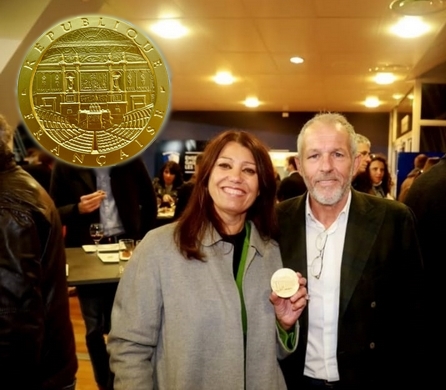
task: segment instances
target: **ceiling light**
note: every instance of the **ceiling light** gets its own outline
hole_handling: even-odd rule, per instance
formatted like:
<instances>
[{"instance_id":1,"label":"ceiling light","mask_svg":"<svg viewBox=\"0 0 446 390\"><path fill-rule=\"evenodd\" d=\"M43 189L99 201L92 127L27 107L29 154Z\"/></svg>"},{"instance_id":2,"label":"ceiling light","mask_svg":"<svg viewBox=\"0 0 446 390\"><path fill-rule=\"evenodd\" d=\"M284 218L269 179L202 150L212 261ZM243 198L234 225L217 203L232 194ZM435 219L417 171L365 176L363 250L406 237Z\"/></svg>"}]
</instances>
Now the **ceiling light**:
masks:
<instances>
[{"instance_id":1,"label":"ceiling light","mask_svg":"<svg viewBox=\"0 0 446 390\"><path fill-rule=\"evenodd\" d=\"M365 106L369 108L374 108L379 106L380 104L380 102L378 98L376 97L367 97L364 103Z\"/></svg>"},{"instance_id":2,"label":"ceiling light","mask_svg":"<svg viewBox=\"0 0 446 390\"><path fill-rule=\"evenodd\" d=\"M260 102L259 101L256 97L249 97L245 99L244 103L246 107L254 108L259 106Z\"/></svg>"},{"instance_id":3,"label":"ceiling light","mask_svg":"<svg viewBox=\"0 0 446 390\"><path fill-rule=\"evenodd\" d=\"M217 84L222 85L229 85L233 83L234 82L234 78L230 72L219 72L214 76L214 80Z\"/></svg>"},{"instance_id":4,"label":"ceiling light","mask_svg":"<svg viewBox=\"0 0 446 390\"><path fill-rule=\"evenodd\" d=\"M381 63L383 64L378 64L377 66L370 68L369 69L370 72L374 72L379 73L377 72L397 73L401 73L409 71L411 68L410 66L401 64L395 64L389 63L391 64L385 63Z\"/></svg>"},{"instance_id":5,"label":"ceiling light","mask_svg":"<svg viewBox=\"0 0 446 390\"><path fill-rule=\"evenodd\" d=\"M390 9L400 14L405 15L416 16L420 16L442 11L446 9L446 1L442 0L394 0L390 5Z\"/></svg>"},{"instance_id":6,"label":"ceiling light","mask_svg":"<svg viewBox=\"0 0 446 390\"><path fill-rule=\"evenodd\" d=\"M396 100L401 100L404 96L404 95L400 93L396 93L392 95L392 98Z\"/></svg>"},{"instance_id":7,"label":"ceiling light","mask_svg":"<svg viewBox=\"0 0 446 390\"><path fill-rule=\"evenodd\" d=\"M422 18L411 16L407 16L403 18L396 24L390 30L397 35L403 38L415 38L420 36L429 31L429 26L420 19Z\"/></svg>"},{"instance_id":8,"label":"ceiling light","mask_svg":"<svg viewBox=\"0 0 446 390\"><path fill-rule=\"evenodd\" d=\"M304 59L300 57L296 56L290 58L290 62L294 63L295 64L300 64L304 62Z\"/></svg>"},{"instance_id":9,"label":"ceiling light","mask_svg":"<svg viewBox=\"0 0 446 390\"><path fill-rule=\"evenodd\" d=\"M175 20L162 20L152 26L151 29L158 35L164 38L171 39L175 39L180 38L187 34L188 29L182 25L179 21Z\"/></svg>"},{"instance_id":10,"label":"ceiling light","mask_svg":"<svg viewBox=\"0 0 446 390\"><path fill-rule=\"evenodd\" d=\"M383 85L392 84L396 79L395 75L393 73L387 72L380 72L375 75L374 79L377 84Z\"/></svg>"}]
</instances>

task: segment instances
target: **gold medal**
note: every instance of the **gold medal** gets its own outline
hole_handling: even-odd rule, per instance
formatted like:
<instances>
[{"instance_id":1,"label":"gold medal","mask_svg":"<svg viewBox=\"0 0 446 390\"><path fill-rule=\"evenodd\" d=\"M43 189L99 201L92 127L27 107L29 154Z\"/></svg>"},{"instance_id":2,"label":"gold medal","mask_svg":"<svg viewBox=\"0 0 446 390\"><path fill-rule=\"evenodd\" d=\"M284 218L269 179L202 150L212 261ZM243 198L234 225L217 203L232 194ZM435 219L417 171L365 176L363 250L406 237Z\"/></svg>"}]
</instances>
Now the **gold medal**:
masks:
<instances>
[{"instance_id":1,"label":"gold medal","mask_svg":"<svg viewBox=\"0 0 446 390\"><path fill-rule=\"evenodd\" d=\"M280 297L285 298L289 298L297 292L299 288L299 282L295 271L291 269L287 268L281 268L276 271L272 276L271 281L271 287L274 292Z\"/></svg>"},{"instance_id":2,"label":"gold medal","mask_svg":"<svg viewBox=\"0 0 446 390\"><path fill-rule=\"evenodd\" d=\"M29 50L21 67L18 82L18 97L20 109L28 131L38 144L53 156L68 163L85 167L98 167L115 165L137 156L154 141L161 130L170 110L170 82L166 62L150 40L133 26L117 18L91 15L79 17L58 24L41 36Z\"/></svg>"}]
</instances>

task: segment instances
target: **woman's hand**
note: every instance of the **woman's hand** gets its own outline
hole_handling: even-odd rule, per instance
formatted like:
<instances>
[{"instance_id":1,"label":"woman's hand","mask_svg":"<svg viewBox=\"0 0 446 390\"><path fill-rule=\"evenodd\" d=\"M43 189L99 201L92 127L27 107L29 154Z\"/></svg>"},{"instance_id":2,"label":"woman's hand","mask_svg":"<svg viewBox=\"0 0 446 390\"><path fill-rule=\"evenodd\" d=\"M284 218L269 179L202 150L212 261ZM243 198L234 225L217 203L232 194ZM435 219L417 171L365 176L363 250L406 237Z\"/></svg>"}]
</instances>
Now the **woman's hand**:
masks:
<instances>
[{"instance_id":1,"label":"woman's hand","mask_svg":"<svg viewBox=\"0 0 446 390\"><path fill-rule=\"evenodd\" d=\"M174 200L170 195L166 194L164 196L163 194L162 200L163 202L167 202L171 204L171 206L174 202Z\"/></svg>"},{"instance_id":2,"label":"woman's hand","mask_svg":"<svg viewBox=\"0 0 446 390\"><path fill-rule=\"evenodd\" d=\"M277 320L282 328L287 331L294 327L294 326L307 304L309 298L307 293L306 284L306 279L299 273L295 273L299 281L299 288L297 292L289 298L281 298L273 291L270 296L270 302L273 304Z\"/></svg>"}]
</instances>

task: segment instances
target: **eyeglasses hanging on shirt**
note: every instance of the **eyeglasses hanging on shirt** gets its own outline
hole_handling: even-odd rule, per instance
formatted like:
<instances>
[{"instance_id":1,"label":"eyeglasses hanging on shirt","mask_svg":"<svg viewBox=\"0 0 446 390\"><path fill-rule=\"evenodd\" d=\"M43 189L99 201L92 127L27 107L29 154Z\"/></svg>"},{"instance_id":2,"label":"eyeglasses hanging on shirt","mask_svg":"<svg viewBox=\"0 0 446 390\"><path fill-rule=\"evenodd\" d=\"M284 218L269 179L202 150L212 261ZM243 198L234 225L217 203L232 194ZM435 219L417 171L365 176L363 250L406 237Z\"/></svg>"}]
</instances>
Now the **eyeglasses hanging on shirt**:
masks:
<instances>
[{"instance_id":1,"label":"eyeglasses hanging on shirt","mask_svg":"<svg viewBox=\"0 0 446 390\"><path fill-rule=\"evenodd\" d=\"M322 273L323 267L323 262L325 249L328 237L327 231L322 231L324 232L319 233L317 237L315 242L316 248L319 253L313 260L310 265L311 275L317 279L319 279Z\"/></svg>"}]
</instances>

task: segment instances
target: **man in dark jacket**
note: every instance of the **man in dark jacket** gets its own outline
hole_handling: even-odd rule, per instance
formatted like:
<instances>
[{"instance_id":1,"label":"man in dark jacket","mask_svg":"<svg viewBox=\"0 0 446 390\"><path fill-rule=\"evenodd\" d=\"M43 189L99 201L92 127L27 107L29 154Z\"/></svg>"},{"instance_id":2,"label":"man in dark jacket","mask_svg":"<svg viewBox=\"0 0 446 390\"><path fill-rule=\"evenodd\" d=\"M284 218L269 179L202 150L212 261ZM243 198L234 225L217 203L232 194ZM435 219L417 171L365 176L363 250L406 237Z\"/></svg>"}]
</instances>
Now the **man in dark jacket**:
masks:
<instances>
[{"instance_id":1,"label":"man in dark jacket","mask_svg":"<svg viewBox=\"0 0 446 390\"><path fill-rule=\"evenodd\" d=\"M157 202L151 179L143 161L138 158L126 163L109 168L89 169L56 162L52 172L50 193L60 214L62 222L66 229L65 243L67 247L79 247L85 244L92 244L89 229L91 223L102 223L104 227L104 237L100 243L116 242L121 238L141 239L147 232L156 225L157 211ZM76 287L82 314L86 328L86 343L94 373L99 389L112 389L112 376L109 366L109 360L104 335L110 331L111 311L117 286L117 283L80 285Z\"/></svg>"},{"instance_id":2,"label":"man in dark jacket","mask_svg":"<svg viewBox=\"0 0 446 390\"><path fill-rule=\"evenodd\" d=\"M286 162L287 160L287 165L286 169L290 174L279 183L277 194L277 198L279 202L304 194L306 191L306 186L304 181L297 169L297 166L295 160L298 157L294 156L288 156Z\"/></svg>"},{"instance_id":3,"label":"man in dark jacket","mask_svg":"<svg viewBox=\"0 0 446 390\"><path fill-rule=\"evenodd\" d=\"M15 163L11 148L13 132L0 114L0 360L2 389L26 389L47 390L74 389L75 375L77 367L73 329L70 321L65 266L65 254L62 235L62 228L57 211L51 199L41 186L27 173Z\"/></svg>"},{"instance_id":4,"label":"man in dark jacket","mask_svg":"<svg viewBox=\"0 0 446 390\"><path fill-rule=\"evenodd\" d=\"M433 159L435 165L428 169L425 164L423 172L413 183L407 193L404 203L412 209L417 219L418 234L424 263L424 296L423 313L426 328L425 333L423 357L422 361L426 374L425 388L435 388L438 384L438 378L430 373L439 372L443 369L443 361L432 351L439 350L445 341L444 331L443 308L446 296L443 285L444 261L445 255L444 242L446 235L446 154L438 160L429 157L428 162Z\"/></svg>"},{"instance_id":5,"label":"man in dark jacket","mask_svg":"<svg viewBox=\"0 0 446 390\"><path fill-rule=\"evenodd\" d=\"M310 300L299 321L300 326L298 346L294 353L282 362L282 367L289 390L307 390L324 388L372 390L417 387L420 373L420 343L423 319L420 315L422 261L413 216L409 208L398 202L378 198L351 189L351 180L360 163L361 155L356 152L354 129L341 114L321 113L305 124L298 137L298 167L307 185L307 194L280 203L277 207L280 228L279 243L284 266L300 272L307 280L307 287Z\"/></svg>"}]
</instances>

